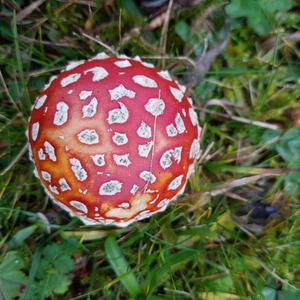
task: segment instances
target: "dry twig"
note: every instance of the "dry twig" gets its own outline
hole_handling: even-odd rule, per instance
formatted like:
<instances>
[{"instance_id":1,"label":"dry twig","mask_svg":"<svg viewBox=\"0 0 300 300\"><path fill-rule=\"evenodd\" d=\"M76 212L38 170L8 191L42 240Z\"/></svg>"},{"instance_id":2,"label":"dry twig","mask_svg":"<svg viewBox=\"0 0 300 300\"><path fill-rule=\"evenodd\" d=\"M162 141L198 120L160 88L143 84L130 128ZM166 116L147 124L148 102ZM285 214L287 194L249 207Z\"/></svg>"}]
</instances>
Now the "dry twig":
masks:
<instances>
[{"instance_id":1,"label":"dry twig","mask_svg":"<svg viewBox=\"0 0 300 300\"><path fill-rule=\"evenodd\" d=\"M284 174L290 170L282 169L263 169L263 167L260 171L260 174L255 175L233 180L227 183L225 183L215 188L209 188L204 190L200 192L190 194L185 196L181 199L182 201L193 198L200 197L205 195L209 195L213 197L226 193L232 189L238 187L243 186L254 183L263 178L280 176Z\"/></svg>"},{"instance_id":2,"label":"dry twig","mask_svg":"<svg viewBox=\"0 0 300 300\"><path fill-rule=\"evenodd\" d=\"M167 39L168 29L171 12L172 12L173 0L170 0L168 6L166 14L163 25L161 34L160 45L160 51L162 56L164 56L166 52Z\"/></svg>"},{"instance_id":3,"label":"dry twig","mask_svg":"<svg viewBox=\"0 0 300 300\"><path fill-rule=\"evenodd\" d=\"M10 163L0 174L0 176L2 176L6 174L22 157L26 152L28 148L28 143L26 143L23 147L18 154Z\"/></svg>"},{"instance_id":4,"label":"dry twig","mask_svg":"<svg viewBox=\"0 0 300 300\"><path fill-rule=\"evenodd\" d=\"M249 119L237 116L235 116L231 114L226 114L217 112L200 107L195 107L198 109L203 112L213 115L221 117L243 123L248 124L254 125L259 127L266 128L274 130L277 130L281 128L278 125L260 121L254 120Z\"/></svg>"},{"instance_id":5,"label":"dry twig","mask_svg":"<svg viewBox=\"0 0 300 300\"><path fill-rule=\"evenodd\" d=\"M96 43L100 45L112 53L113 55L118 56L118 53L108 45L103 42L98 38L100 37L95 38L83 32L82 31L82 35L87 38Z\"/></svg>"},{"instance_id":6,"label":"dry twig","mask_svg":"<svg viewBox=\"0 0 300 300\"><path fill-rule=\"evenodd\" d=\"M46 0L38 0L33 2L20 11L16 16L16 22L19 23L28 16L42 4Z\"/></svg>"}]
</instances>

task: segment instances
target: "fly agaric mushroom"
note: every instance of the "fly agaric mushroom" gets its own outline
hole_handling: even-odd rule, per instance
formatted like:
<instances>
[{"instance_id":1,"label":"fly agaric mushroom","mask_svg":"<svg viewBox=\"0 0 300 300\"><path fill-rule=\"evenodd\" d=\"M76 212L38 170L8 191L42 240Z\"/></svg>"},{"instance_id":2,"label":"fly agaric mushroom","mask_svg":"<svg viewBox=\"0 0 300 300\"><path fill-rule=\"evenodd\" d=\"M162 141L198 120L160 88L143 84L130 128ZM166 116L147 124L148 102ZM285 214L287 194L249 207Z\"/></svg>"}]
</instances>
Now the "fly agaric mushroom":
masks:
<instances>
[{"instance_id":1,"label":"fly agaric mushroom","mask_svg":"<svg viewBox=\"0 0 300 300\"><path fill-rule=\"evenodd\" d=\"M71 214L77 216L86 224L111 224L123 227L133 222L146 218L157 212L165 210L170 201L175 200L184 190L188 178L192 172L195 161L200 155L199 139L200 131L196 114L191 101L185 94L185 88L172 79L168 72L159 70L151 64L143 62L138 58L129 58L125 56L111 57L104 54L100 54L92 59L70 63L59 75L52 78L35 102L30 115L28 137L31 148L31 157L35 165L36 175L41 181L46 191L55 203Z\"/></svg>"}]
</instances>

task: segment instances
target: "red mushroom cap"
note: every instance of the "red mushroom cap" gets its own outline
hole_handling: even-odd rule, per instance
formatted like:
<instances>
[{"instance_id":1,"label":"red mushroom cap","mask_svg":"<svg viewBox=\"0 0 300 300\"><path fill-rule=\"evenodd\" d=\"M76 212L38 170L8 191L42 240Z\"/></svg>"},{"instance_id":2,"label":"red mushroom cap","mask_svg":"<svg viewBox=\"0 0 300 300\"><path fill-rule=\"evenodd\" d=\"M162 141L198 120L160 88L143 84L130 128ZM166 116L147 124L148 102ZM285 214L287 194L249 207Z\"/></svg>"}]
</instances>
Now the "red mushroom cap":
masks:
<instances>
[{"instance_id":1,"label":"red mushroom cap","mask_svg":"<svg viewBox=\"0 0 300 300\"><path fill-rule=\"evenodd\" d=\"M85 224L112 224L123 227L135 221L148 217L154 213L165 209L170 201L174 200L184 189L188 178L192 172L194 163L200 154L199 138L200 130L196 114L192 106L191 100L184 95L185 89L173 80L167 71L162 71L136 58L132 59L125 56L111 57L101 54L89 60L71 63L57 77L53 77L35 102L30 116L28 136L37 174L50 197L60 206L72 215L77 215Z\"/></svg>"}]
</instances>

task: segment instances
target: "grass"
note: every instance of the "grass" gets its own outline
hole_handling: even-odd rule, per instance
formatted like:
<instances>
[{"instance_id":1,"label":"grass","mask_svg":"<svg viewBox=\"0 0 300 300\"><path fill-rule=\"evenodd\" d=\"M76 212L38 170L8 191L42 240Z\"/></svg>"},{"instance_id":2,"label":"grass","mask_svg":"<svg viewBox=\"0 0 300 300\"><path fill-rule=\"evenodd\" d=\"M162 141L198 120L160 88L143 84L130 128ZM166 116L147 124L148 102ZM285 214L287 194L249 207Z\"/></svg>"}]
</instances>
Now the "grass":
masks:
<instances>
[{"instance_id":1,"label":"grass","mask_svg":"<svg viewBox=\"0 0 300 300\"><path fill-rule=\"evenodd\" d=\"M148 14L132 1L34 1L8 0L0 2L0 64L1 68L0 93L0 299L113 299L145 299L149 300L178 299L250 299L279 300L300 298L300 205L299 201L300 163L300 68L299 34L300 30L299 1L276 0L270 7L267 1L247 0L251 5L247 9L237 1L204 1L194 7L168 10L169 20L158 13L156 26ZM147 59L159 67L163 66L188 85L188 93L193 96L201 124L204 128L201 142L203 151L196 173L190 181L184 196L162 213L124 229L99 226L91 227L84 226L76 219L71 219L48 200L32 171L33 167L27 157L25 132L31 104L51 75L56 73L69 61L89 57L101 51L110 49L133 56L156 57L161 59ZM211 49L217 49L224 36L227 24L231 24L227 46L209 61L208 54ZM206 69L200 68L201 57L210 66ZM258 10L256 25L250 20ZM32 11L24 10L32 2ZM191 80L195 73L200 80Z\"/></svg>"}]
</instances>

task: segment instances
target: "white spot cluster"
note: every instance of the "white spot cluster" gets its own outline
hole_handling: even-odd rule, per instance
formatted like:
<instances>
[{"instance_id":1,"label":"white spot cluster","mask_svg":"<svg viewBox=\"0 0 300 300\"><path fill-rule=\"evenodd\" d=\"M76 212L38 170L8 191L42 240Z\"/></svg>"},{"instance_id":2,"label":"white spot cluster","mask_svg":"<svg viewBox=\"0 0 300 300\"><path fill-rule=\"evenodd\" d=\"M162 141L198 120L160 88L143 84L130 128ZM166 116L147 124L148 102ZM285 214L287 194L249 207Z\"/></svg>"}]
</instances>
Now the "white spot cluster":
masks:
<instances>
[{"instance_id":1,"label":"white spot cluster","mask_svg":"<svg viewBox=\"0 0 300 300\"><path fill-rule=\"evenodd\" d=\"M173 125L175 124L170 123L172 124L167 125L166 127L166 131L168 136L171 137L177 136L178 132L175 126Z\"/></svg>"},{"instance_id":2,"label":"white spot cluster","mask_svg":"<svg viewBox=\"0 0 300 300\"><path fill-rule=\"evenodd\" d=\"M171 199L164 199L158 203L157 208L160 208L165 207L169 204L170 200Z\"/></svg>"},{"instance_id":3,"label":"white spot cluster","mask_svg":"<svg viewBox=\"0 0 300 300\"><path fill-rule=\"evenodd\" d=\"M175 122L176 128L173 123L172 123L167 126L166 127L166 131L168 136L171 137L177 136L177 134L181 134L185 132L186 130L186 128L183 120L179 113L177 113L175 118ZM195 112L194 112L192 108L191 107L189 112L191 115L191 110L192 110L194 114L193 116L193 120L191 117L191 121L193 124L193 126L195 121L197 125L197 116ZM183 114L186 115L185 109L184 111L183 109Z\"/></svg>"},{"instance_id":4,"label":"white spot cluster","mask_svg":"<svg viewBox=\"0 0 300 300\"><path fill-rule=\"evenodd\" d=\"M168 71L162 71L158 72L158 75L163 78L169 81L172 81L172 79Z\"/></svg>"},{"instance_id":5,"label":"white spot cluster","mask_svg":"<svg viewBox=\"0 0 300 300\"><path fill-rule=\"evenodd\" d=\"M39 160L45 160L46 158L46 156L44 152L43 148L40 148L38 151L38 156Z\"/></svg>"},{"instance_id":6,"label":"white spot cluster","mask_svg":"<svg viewBox=\"0 0 300 300\"><path fill-rule=\"evenodd\" d=\"M81 74L80 73L77 73L69 75L61 80L60 83L62 87L65 87L77 81L78 81L81 76Z\"/></svg>"},{"instance_id":7,"label":"white spot cluster","mask_svg":"<svg viewBox=\"0 0 300 300\"><path fill-rule=\"evenodd\" d=\"M191 164L188 169L187 176L188 179L195 171L195 165L193 164Z\"/></svg>"},{"instance_id":8,"label":"white spot cluster","mask_svg":"<svg viewBox=\"0 0 300 300\"><path fill-rule=\"evenodd\" d=\"M150 210L146 210L141 212L136 216L135 215L135 220L136 220L138 221L143 219L146 218L150 217L152 214Z\"/></svg>"},{"instance_id":9,"label":"white spot cluster","mask_svg":"<svg viewBox=\"0 0 300 300\"><path fill-rule=\"evenodd\" d=\"M156 180L156 178L154 174L149 171L142 171L139 176L139 177L147 182L154 183Z\"/></svg>"},{"instance_id":10,"label":"white spot cluster","mask_svg":"<svg viewBox=\"0 0 300 300\"><path fill-rule=\"evenodd\" d=\"M94 129L87 129L83 130L77 134L78 140L83 144L91 145L100 143L99 142L99 137L97 133Z\"/></svg>"},{"instance_id":11,"label":"white spot cluster","mask_svg":"<svg viewBox=\"0 0 300 300\"><path fill-rule=\"evenodd\" d=\"M39 122L36 122L32 124L31 135L33 141L36 141L38 136L40 126Z\"/></svg>"},{"instance_id":12,"label":"white spot cluster","mask_svg":"<svg viewBox=\"0 0 300 300\"><path fill-rule=\"evenodd\" d=\"M114 109L109 111L108 115L108 119L107 119L109 124L112 124L116 123L121 124L125 123L128 119L129 117L129 113L127 108L122 102L118 102L120 106L120 108Z\"/></svg>"},{"instance_id":13,"label":"white spot cluster","mask_svg":"<svg viewBox=\"0 0 300 300\"><path fill-rule=\"evenodd\" d=\"M80 61L72 61L66 66L65 70L67 71L71 70L80 65L84 63L86 61L82 60L78 60Z\"/></svg>"},{"instance_id":14,"label":"white spot cluster","mask_svg":"<svg viewBox=\"0 0 300 300\"><path fill-rule=\"evenodd\" d=\"M170 182L170 183L167 188L169 190L175 190L182 184L182 180L184 175L180 175L178 176Z\"/></svg>"},{"instance_id":15,"label":"white spot cluster","mask_svg":"<svg viewBox=\"0 0 300 300\"><path fill-rule=\"evenodd\" d=\"M128 56L124 54L121 54L117 57L123 59L128 59L129 57Z\"/></svg>"},{"instance_id":16,"label":"white spot cluster","mask_svg":"<svg viewBox=\"0 0 300 300\"><path fill-rule=\"evenodd\" d=\"M154 65L151 63L146 62L142 61L141 60L141 64L146 67L150 68L154 68Z\"/></svg>"},{"instance_id":17,"label":"white spot cluster","mask_svg":"<svg viewBox=\"0 0 300 300\"><path fill-rule=\"evenodd\" d=\"M151 141L145 144L138 145L138 150L139 156L147 158L148 157L150 152L153 145L153 141Z\"/></svg>"},{"instance_id":18,"label":"white spot cluster","mask_svg":"<svg viewBox=\"0 0 300 300\"><path fill-rule=\"evenodd\" d=\"M123 202L119 204L118 207L126 209L130 207L130 204L127 202Z\"/></svg>"},{"instance_id":19,"label":"white spot cluster","mask_svg":"<svg viewBox=\"0 0 300 300\"><path fill-rule=\"evenodd\" d=\"M137 130L137 135L142 138L151 138L152 134L151 127L144 122L142 121L138 129Z\"/></svg>"},{"instance_id":20,"label":"white spot cluster","mask_svg":"<svg viewBox=\"0 0 300 300\"><path fill-rule=\"evenodd\" d=\"M56 111L54 117L53 124L59 126L60 126L67 122L68 118L68 114L69 106L64 102L61 101L57 103L56 107Z\"/></svg>"},{"instance_id":21,"label":"white spot cluster","mask_svg":"<svg viewBox=\"0 0 300 300\"><path fill-rule=\"evenodd\" d=\"M71 200L70 203L70 205L80 211L85 214L89 213L88 212L87 206L81 202L80 202L76 200Z\"/></svg>"},{"instance_id":22,"label":"white spot cluster","mask_svg":"<svg viewBox=\"0 0 300 300\"><path fill-rule=\"evenodd\" d=\"M132 77L133 81L137 84L144 87L154 88L158 87L156 81L146 76L142 75L136 75Z\"/></svg>"},{"instance_id":23,"label":"white spot cluster","mask_svg":"<svg viewBox=\"0 0 300 300\"><path fill-rule=\"evenodd\" d=\"M193 108L189 108L189 114L191 121L193 125L193 126L197 126L198 124L198 118L196 113L194 109Z\"/></svg>"},{"instance_id":24,"label":"white spot cluster","mask_svg":"<svg viewBox=\"0 0 300 300\"><path fill-rule=\"evenodd\" d=\"M130 192L132 194L134 194L138 191L139 187L138 185L134 184L131 189Z\"/></svg>"},{"instance_id":25,"label":"white spot cluster","mask_svg":"<svg viewBox=\"0 0 300 300\"><path fill-rule=\"evenodd\" d=\"M46 141L44 142L44 146L46 154L48 154L50 160L56 162L57 158L56 159L55 149L54 147L50 142Z\"/></svg>"},{"instance_id":26,"label":"white spot cluster","mask_svg":"<svg viewBox=\"0 0 300 300\"><path fill-rule=\"evenodd\" d=\"M71 189L68 183L65 178L60 178L58 181L58 182L60 186L60 190L63 192L68 191L66 190L71 190Z\"/></svg>"},{"instance_id":27,"label":"white spot cluster","mask_svg":"<svg viewBox=\"0 0 300 300\"><path fill-rule=\"evenodd\" d=\"M109 75L107 71L102 67L94 67L90 69L89 69L84 72L85 75L90 72L93 73L93 77L92 80L93 82L97 82L102 80L108 76Z\"/></svg>"},{"instance_id":28,"label":"white spot cluster","mask_svg":"<svg viewBox=\"0 0 300 300\"><path fill-rule=\"evenodd\" d=\"M146 104L145 105L145 109L155 117L160 115L163 114L165 108L165 104L163 100L158 98L150 98Z\"/></svg>"},{"instance_id":29,"label":"white spot cluster","mask_svg":"<svg viewBox=\"0 0 300 300\"><path fill-rule=\"evenodd\" d=\"M132 65L129 60L119 60L121 61L117 61L113 63L120 68L126 68L132 66Z\"/></svg>"},{"instance_id":30,"label":"white spot cluster","mask_svg":"<svg viewBox=\"0 0 300 300\"><path fill-rule=\"evenodd\" d=\"M45 171L41 171L41 175L44 180L50 182L51 182L51 174L49 172Z\"/></svg>"},{"instance_id":31,"label":"white spot cluster","mask_svg":"<svg viewBox=\"0 0 300 300\"><path fill-rule=\"evenodd\" d=\"M84 195L87 194L88 190L87 189L83 190L82 189L78 189L79 193L84 194Z\"/></svg>"},{"instance_id":32,"label":"white spot cluster","mask_svg":"<svg viewBox=\"0 0 300 300\"><path fill-rule=\"evenodd\" d=\"M191 146L189 155L190 159L198 159L200 155L200 144L198 140L196 139L194 139Z\"/></svg>"},{"instance_id":33,"label":"white spot cluster","mask_svg":"<svg viewBox=\"0 0 300 300\"><path fill-rule=\"evenodd\" d=\"M86 170L82 167L80 160L79 160L75 158L70 158L69 160L71 165L71 169L73 172L76 178L80 181L84 181L88 178Z\"/></svg>"},{"instance_id":34,"label":"white spot cluster","mask_svg":"<svg viewBox=\"0 0 300 300\"><path fill-rule=\"evenodd\" d=\"M124 133L115 132L112 138L113 142L117 145L119 146L127 144L128 140L127 135Z\"/></svg>"},{"instance_id":35,"label":"white spot cluster","mask_svg":"<svg viewBox=\"0 0 300 300\"><path fill-rule=\"evenodd\" d=\"M168 168L172 165L173 161L172 163L173 153L173 149L169 150L163 153L163 154L160 159L160 164L163 169L167 169Z\"/></svg>"},{"instance_id":36,"label":"white spot cluster","mask_svg":"<svg viewBox=\"0 0 300 300\"><path fill-rule=\"evenodd\" d=\"M33 173L36 178L39 178L38 172L35 166L34 167Z\"/></svg>"},{"instance_id":37,"label":"white spot cluster","mask_svg":"<svg viewBox=\"0 0 300 300\"><path fill-rule=\"evenodd\" d=\"M113 159L116 164L116 165L120 166L124 166L127 167L132 163L129 158L129 153L121 155L115 154L113 154Z\"/></svg>"},{"instance_id":38,"label":"white spot cluster","mask_svg":"<svg viewBox=\"0 0 300 300\"><path fill-rule=\"evenodd\" d=\"M49 188L51 192L58 195L59 193L57 187L58 186L55 186L49 185Z\"/></svg>"},{"instance_id":39,"label":"white spot cluster","mask_svg":"<svg viewBox=\"0 0 300 300\"><path fill-rule=\"evenodd\" d=\"M181 85L176 79L175 81L176 83L179 88L182 92L183 93L185 93L187 88L185 87L187 86Z\"/></svg>"},{"instance_id":40,"label":"white spot cluster","mask_svg":"<svg viewBox=\"0 0 300 300\"><path fill-rule=\"evenodd\" d=\"M154 194L158 193L160 191L156 189L147 189L145 192L147 193ZM151 202L155 200L155 201L158 199L155 199L151 201Z\"/></svg>"},{"instance_id":41,"label":"white spot cluster","mask_svg":"<svg viewBox=\"0 0 300 300\"><path fill-rule=\"evenodd\" d=\"M102 60L110 57L106 54L107 53L102 52L100 53L99 53L91 59L89 60Z\"/></svg>"},{"instance_id":42,"label":"white spot cluster","mask_svg":"<svg viewBox=\"0 0 300 300\"><path fill-rule=\"evenodd\" d=\"M85 100L90 96L92 95L92 91L88 91L84 90L80 92L79 96L80 100Z\"/></svg>"},{"instance_id":43,"label":"white spot cluster","mask_svg":"<svg viewBox=\"0 0 300 300\"><path fill-rule=\"evenodd\" d=\"M114 195L120 192L121 192L122 187L122 183L117 180L111 180L107 182L102 184L100 187L99 191L99 195Z\"/></svg>"},{"instance_id":44,"label":"white spot cluster","mask_svg":"<svg viewBox=\"0 0 300 300\"><path fill-rule=\"evenodd\" d=\"M140 62L142 61L140 57L141 56L136 55L133 59L134 60Z\"/></svg>"},{"instance_id":45,"label":"white spot cluster","mask_svg":"<svg viewBox=\"0 0 300 300\"><path fill-rule=\"evenodd\" d=\"M181 146L179 147L175 147L173 150L173 156L174 160L178 163L180 163L181 159L181 156L183 147Z\"/></svg>"},{"instance_id":46,"label":"white spot cluster","mask_svg":"<svg viewBox=\"0 0 300 300\"><path fill-rule=\"evenodd\" d=\"M43 96L37 98L36 101L34 108L37 109L41 108L44 104L47 98L47 95L43 95Z\"/></svg>"},{"instance_id":47,"label":"white spot cluster","mask_svg":"<svg viewBox=\"0 0 300 300\"><path fill-rule=\"evenodd\" d=\"M172 94L175 98L177 101L181 102L183 97L184 97L184 96L183 92L179 89L175 88L171 86L170 89L170 90Z\"/></svg>"},{"instance_id":48,"label":"white spot cluster","mask_svg":"<svg viewBox=\"0 0 300 300\"><path fill-rule=\"evenodd\" d=\"M92 155L91 157L93 161L93 163L97 166L104 166L106 164L105 159L105 154L94 154L96 155Z\"/></svg>"},{"instance_id":49,"label":"white spot cluster","mask_svg":"<svg viewBox=\"0 0 300 300\"><path fill-rule=\"evenodd\" d=\"M111 96L111 100L118 100L124 97L129 97L127 98L133 99L135 96L137 94L133 91L125 88L124 85L121 84L115 88L111 90L109 90L110 96Z\"/></svg>"},{"instance_id":50,"label":"white spot cluster","mask_svg":"<svg viewBox=\"0 0 300 300\"><path fill-rule=\"evenodd\" d=\"M182 134L186 129L184 122L182 118L179 113L177 113L175 118L175 122L177 130L178 130L179 134Z\"/></svg>"},{"instance_id":51,"label":"white spot cluster","mask_svg":"<svg viewBox=\"0 0 300 300\"><path fill-rule=\"evenodd\" d=\"M181 160L182 146L178 147L176 147L173 149L168 150L164 152L160 159L160 165L164 170L170 167L173 163L173 158L178 164Z\"/></svg>"},{"instance_id":52,"label":"white spot cluster","mask_svg":"<svg viewBox=\"0 0 300 300\"><path fill-rule=\"evenodd\" d=\"M96 114L97 110L98 102L96 98L94 97L88 104L83 106L82 110L83 118L90 118L94 116Z\"/></svg>"}]
</instances>

